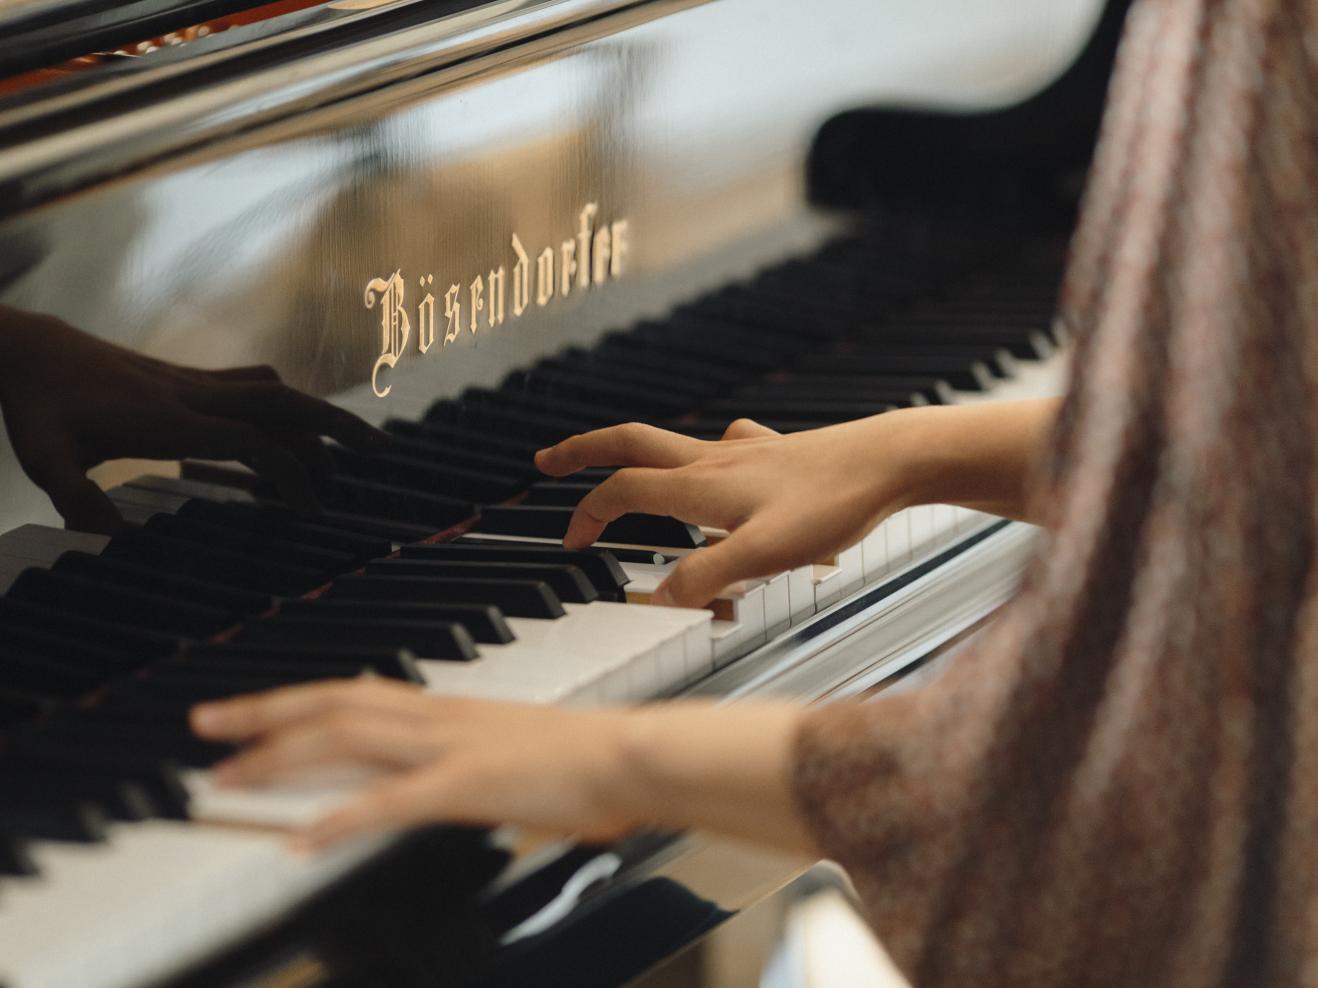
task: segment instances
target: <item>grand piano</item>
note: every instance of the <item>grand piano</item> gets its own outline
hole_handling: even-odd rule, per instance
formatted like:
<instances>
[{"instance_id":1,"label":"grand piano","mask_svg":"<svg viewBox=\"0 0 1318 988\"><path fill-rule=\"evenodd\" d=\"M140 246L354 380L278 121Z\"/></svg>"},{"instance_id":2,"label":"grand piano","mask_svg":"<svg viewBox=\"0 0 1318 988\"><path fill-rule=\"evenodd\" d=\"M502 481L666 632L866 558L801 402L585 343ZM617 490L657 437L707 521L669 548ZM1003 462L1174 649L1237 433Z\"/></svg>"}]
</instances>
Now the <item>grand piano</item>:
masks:
<instances>
[{"instance_id":1,"label":"grand piano","mask_svg":"<svg viewBox=\"0 0 1318 988\"><path fill-rule=\"evenodd\" d=\"M220 462L110 463L95 472L130 525L112 538L67 530L3 448L0 466L0 986L16 988L312 984L612 984L631 978L788 882L805 865L774 860L719 871L738 851L693 834L642 833L605 848L448 827L364 841L311 860L288 854L280 830L332 806L346 790L329 784L243 794L214 790L206 772L225 749L190 737L182 717L191 701L324 676L389 675L445 692L565 704L634 703L685 694L827 701L881 690L973 633L1012 592L1036 535L1027 527L946 505L907 510L834 558L731 589L703 610L653 607L648 595L677 560L721 536L665 517L625 516L594 550L566 553L559 543L572 507L607 471L552 482L535 474L531 452L576 431L635 420L715 439L739 416L790 432L905 406L1057 393L1065 383L1066 330L1054 316L1064 252L1126 3L1073 0L1001 5L703 0L132 0L0 0L0 304L46 314L152 356L204 367L260 364L386 428L395 442L374 456L334 447L323 516L299 517L244 467Z\"/></svg>"}]
</instances>

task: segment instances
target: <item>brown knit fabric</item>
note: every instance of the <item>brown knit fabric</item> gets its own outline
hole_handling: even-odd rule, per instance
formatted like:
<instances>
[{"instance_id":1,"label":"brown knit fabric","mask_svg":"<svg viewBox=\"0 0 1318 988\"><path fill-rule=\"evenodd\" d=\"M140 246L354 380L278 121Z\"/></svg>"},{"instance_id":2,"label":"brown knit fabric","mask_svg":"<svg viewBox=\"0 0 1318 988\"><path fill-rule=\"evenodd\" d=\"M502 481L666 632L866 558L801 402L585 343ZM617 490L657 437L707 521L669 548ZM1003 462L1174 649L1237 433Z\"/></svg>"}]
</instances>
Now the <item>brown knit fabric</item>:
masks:
<instances>
[{"instance_id":1,"label":"brown knit fabric","mask_svg":"<svg viewBox=\"0 0 1318 988\"><path fill-rule=\"evenodd\" d=\"M920 693L812 713L799 739L796 784L801 803L824 850L850 868L876 930L916 986L1318 985L1318 587L1315 583L1315 469L1318 465L1318 0L1141 0L1131 14L1063 297L1063 311L1077 338L1074 387L1065 404L1046 477L1049 539L1016 600L950 673Z\"/></svg>"}]
</instances>

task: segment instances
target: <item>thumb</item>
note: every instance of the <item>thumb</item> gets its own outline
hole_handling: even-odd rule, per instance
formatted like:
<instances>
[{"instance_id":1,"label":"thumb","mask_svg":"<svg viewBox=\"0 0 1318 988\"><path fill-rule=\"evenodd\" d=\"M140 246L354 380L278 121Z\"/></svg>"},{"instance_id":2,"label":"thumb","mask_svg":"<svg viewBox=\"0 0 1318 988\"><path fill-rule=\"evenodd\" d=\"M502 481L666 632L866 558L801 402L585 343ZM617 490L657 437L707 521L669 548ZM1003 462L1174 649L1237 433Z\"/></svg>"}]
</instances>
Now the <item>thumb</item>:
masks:
<instances>
[{"instance_id":1,"label":"thumb","mask_svg":"<svg viewBox=\"0 0 1318 988\"><path fill-rule=\"evenodd\" d=\"M655 604L685 607L701 607L715 598L728 586L742 580L770 575L778 569L772 557L773 540L768 537L772 527L752 520L718 543L689 553L678 564L670 575L656 590L652 599Z\"/></svg>"},{"instance_id":2,"label":"thumb","mask_svg":"<svg viewBox=\"0 0 1318 988\"><path fill-rule=\"evenodd\" d=\"M43 486L56 509L64 519L66 528L81 531L112 535L123 526L122 518L109 497L70 461L51 471Z\"/></svg>"}]
</instances>

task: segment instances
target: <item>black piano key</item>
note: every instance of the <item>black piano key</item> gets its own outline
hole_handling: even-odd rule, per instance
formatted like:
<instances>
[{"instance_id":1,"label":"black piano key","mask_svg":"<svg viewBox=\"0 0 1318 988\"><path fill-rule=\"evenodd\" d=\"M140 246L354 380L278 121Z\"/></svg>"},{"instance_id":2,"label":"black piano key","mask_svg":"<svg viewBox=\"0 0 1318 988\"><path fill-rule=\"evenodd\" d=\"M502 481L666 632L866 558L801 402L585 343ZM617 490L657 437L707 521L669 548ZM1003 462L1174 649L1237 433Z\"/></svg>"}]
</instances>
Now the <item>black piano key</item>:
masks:
<instances>
[{"instance_id":1,"label":"black piano key","mask_svg":"<svg viewBox=\"0 0 1318 988\"><path fill-rule=\"evenodd\" d=\"M794 370L786 374L765 379L736 391L735 395L812 397L871 398L885 393L897 396L918 394L931 404L946 404L955 401L955 390L947 381L933 377L813 373Z\"/></svg>"},{"instance_id":2,"label":"black piano key","mask_svg":"<svg viewBox=\"0 0 1318 988\"><path fill-rule=\"evenodd\" d=\"M471 449L443 436L423 433L418 437L395 438L390 448L391 453L431 465L450 466L466 470L512 478L516 487L522 486L537 474L531 453L518 458L491 452Z\"/></svg>"},{"instance_id":3,"label":"black piano key","mask_svg":"<svg viewBox=\"0 0 1318 988\"><path fill-rule=\"evenodd\" d=\"M465 500L479 502L503 500L513 495L521 486L521 476L513 474L500 474L459 466L450 460L437 457L424 458L412 455L403 455L399 447L392 447L389 453L369 455L357 453L340 447L330 447L338 474L402 485Z\"/></svg>"},{"instance_id":4,"label":"black piano key","mask_svg":"<svg viewBox=\"0 0 1318 988\"><path fill-rule=\"evenodd\" d=\"M606 371L612 368L638 367L648 373L684 380L710 387L714 390L727 389L746 379L750 373L746 368L725 366L695 357L688 357L671 350L658 351L646 349L636 341L618 342L621 338L607 337L583 356L592 366Z\"/></svg>"},{"instance_id":5,"label":"black piano key","mask_svg":"<svg viewBox=\"0 0 1318 988\"><path fill-rule=\"evenodd\" d=\"M496 580L381 576L376 574L355 574L337 579L327 593L331 599L366 600L406 602L444 602L484 604L497 607L508 616L550 619L562 617L565 613L561 602L546 582L531 580Z\"/></svg>"},{"instance_id":6,"label":"black piano key","mask_svg":"<svg viewBox=\"0 0 1318 988\"><path fill-rule=\"evenodd\" d=\"M138 669L150 662L151 656L130 650L118 649L106 643L81 639L66 632L57 625L50 629L38 629L16 624L0 624L0 662L21 655L47 667L53 674L58 670L73 670L83 675L78 677L97 682Z\"/></svg>"},{"instance_id":7,"label":"black piano key","mask_svg":"<svg viewBox=\"0 0 1318 988\"><path fill-rule=\"evenodd\" d=\"M113 780L130 783L144 793L158 817L183 820L188 818L189 795L176 764L168 760L135 754L117 753L103 750L42 744L41 731L24 734L24 742L17 751L9 750L0 762L0 769L73 778L84 777L94 781Z\"/></svg>"},{"instance_id":8,"label":"black piano key","mask_svg":"<svg viewBox=\"0 0 1318 988\"><path fill-rule=\"evenodd\" d=\"M633 362L611 361L601 358L592 358L588 351L578 350L573 353L543 360L536 364L530 375L556 383L563 383L569 374L573 379L581 375L592 381L601 381L643 389L648 393L663 395L676 406L671 413L676 413L697 403L702 399L721 390L734 377L724 381L714 381L689 374L677 374L651 369Z\"/></svg>"},{"instance_id":9,"label":"black piano key","mask_svg":"<svg viewBox=\"0 0 1318 988\"><path fill-rule=\"evenodd\" d=\"M13 686L0 682L0 731L47 714L57 706L57 699L39 693Z\"/></svg>"},{"instance_id":10,"label":"black piano key","mask_svg":"<svg viewBox=\"0 0 1318 988\"><path fill-rule=\"evenodd\" d=\"M97 843L106 839L107 821L104 814L93 802L76 800L69 798L46 798L24 793L11 793L0 788L0 833L11 834L32 839L84 843Z\"/></svg>"},{"instance_id":11,"label":"black piano key","mask_svg":"<svg viewBox=\"0 0 1318 988\"><path fill-rule=\"evenodd\" d=\"M358 618L373 621L439 621L452 622L463 626L477 643L504 644L513 641L515 637L498 608L477 604L420 603L342 600L323 597L312 600L288 601L281 607L280 613L295 617L324 618Z\"/></svg>"},{"instance_id":12,"label":"black piano key","mask_svg":"<svg viewBox=\"0 0 1318 988\"><path fill-rule=\"evenodd\" d=\"M238 528L221 526L175 515L157 515L143 527L146 533L168 539L207 546L222 546L225 552L270 561L282 566L297 567L324 576L349 568L355 561L353 556L345 552L283 539L267 533L253 533Z\"/></svg>"},{"instance_id":13,"label":"black piano key","mask_svg":"<svg viewBox=\"0 0 1318 988\"><path fill-rule=\"evenodd\" d=\"M485 509L475 529L480 533L549 538L562 540L574 509L562 507L517 505L513 506L492 506ZM705 540L698 528L673 518L638 513L625 515L607 526L599 541L633 545L679 548L693 548L703 545Z\"/></svg>"},{"instance_id":14,"label":"black piano key","mask_svg":"<svg viewBox=\"0 0 1318 988\"><path fill-rule=\"evenodd\" d=\"M120 623L94 619L51 607L7 598L0 598L0 626L22 626L37 630L58 629L62 635L82 641L106 646L121 652L134 653L148 659L167 655L177 650L180 640L177 636L154 633Z\"/></svg>"},{"instance_id":15,"label":"black piano key","mask_svg":"<svg viewBox=\"0 0 1318 988\"><path fill-rule=\"evenodd\" d=\"M725 292L707 297L678 310L679 317L714 324L731 324L754 327L778 337L788 336L803 337L816 341L813 345L827 345L827 341L841 336L853 327L859 316L856 308L828 307L796 297L787 305L775 304L769 299L756 299L745 294L729 294Z\"/></svg>"},{"instance_id":16,"label":"black piano key","mask_svg":"<svg viewBox=\"0 0 1318 988\"><path fill-rule=\"evenodd\" d=\"M444 413L432 419L428 418L421 421L390 419L385 422L385 429L393 435L405 439L452 445L478 453L486 453L528 465L540 446L536 442L514 436L487 432L464 424L447 421ZM443 402L436 404L452 404Z\"/></svg>"},{"instance_id":17,"label":"black piano key","mask_svg":"<svg viewBox=\"0 0 1318 988\"><path fill-rule=\"evenodd\" d=\"M975 362L985 365L998 379L1009 379L1014 377L1018 370L1018 364L1005 347L994 346L923 343L897 343L884 340L852 343L841 349L846 355L865 360L879 360L902 358L938 360L946 361L949 367L962 367L967 362Z\"/></svg>"},{"instance_id":18,"label":"black piano key","mask_svg":"<svg viewBox=\"0 0 1318 988\"><path fill-rule=\"evenodd\" d=\"M221 742L206 741L197 737L185 726L141 723L135 720L114 721L102 715L100 720L93 717L82 723L70 720L44 726L29 742L64 758L75 758L80 751L94 750L99 753L129 759L168 759L183 766L205 768L236 753L236 746ZM221 698L244 691L238 688L232 693L216 692L197 696L196 701ZM174 695L181 702L192 702L188 697Z\"/></svg>"},{"instance_id":19,"label":"black piano key","mask_svg":"<svg viewBox=\"0 0 1318 988\"><path fill-rule=\"evenodd\" d=\"M594 586L580 569L570 564L532 563L506 561L423 558L400 558L376 561L367 566L366 573L390 576L407 576L486 579L539 580L548 584L561 601L575 603L590 603L599 597Z\"/></svg>"},{"instance_id":20,"label":"black piano key","mask_svg":"<svg viewBox=\"0 0 1318 988\"><path fill-rule=\"evenodd\" d=\"M259 593L280 596L298 595L325 583L325 574L317 570L227 551L223 548L169 538L140 530L116 535L102 552L102 558L114 559L204 582L216 583Z\"/></svg>"},{"instance_id":21,"label":"black piano key","mask_svg":"<svg viewBox=\"0 0 1318 988\"><path fill-rule=\"evenodd\" d=\"M376 514L334 510L326 510L315 516L315 524L338 531L401 544L422 540L433 536L436 530L433 525L410 523ZM289 509L278 506L262 506L276 519L291 519L300 518Z\"/></svg>"},{"instance_id":22,"label":"black piano key","mask_svg":"<svg viewBox=\"0 0 1318 988\"><path fill-rule=\"evenodd\" d=\"M229 586L185 577L178 574L106 556L98 556L79 551L69 551L62 554L51 567L54 572L183 602L204 601L208 606L224 612L233 620L245 614L260 613L272 608L274 599L270 594L247 591Z\"/></svg>"},{"instance_id":23,"label":"black piano key","mask_svg":"<svg viewBox=\"0 0 1318 988\"><path fill-rule=\"evenodd\" d=\"M1056 346L1045 329L974 322L948 322L932 320L924 323L897 317L890 321L866 328L857 335L866 342L895 342L911 344L961 344L1006 348L1016 359L1035 360L1046 359L1056 352Z\"/></svg>"},{"instance_id":24,"label":"black piano key","mask_svg":"<svg viewBox=\"0 0 1318 988\"><path fill-rule=\"evenodd\" d=\"M0 683L7 688L20 690L50 699L71 699L92 691L103 685L107 677L87 670L76 664L52 659L48 654L28 648L20 642L6 641L0 651Z\"/></svg>"},{"instance_id":25,"label":"black piano key","mask_svg":"<svg viewBox=\"0 0 1318 988\"><path fill-rule=\"evenodd\" d=\"M415 683L424 683L424 678L416 665L414 653L405 648L379 645L371 646L334 643L317 643L313 641L262 642L252 641L229 641L221 643L202 643L186 645L181 659L187 660L192 657L202 660L228 660L251 663L295 664L308 669L320 663L331 663L356 669L357 673L370 672L380 676Z\"/></svg>"},{"instance_id":26,"label":"black piano key","mask_svg":"<svg viewBox=\"0 0 1318 988\"><path fill-rule=\"evenodd\" d=\"M106 818L124 821L141 821L156 815L155 808L146 792L131 781L68 775L53 775L49 772L7 771L0 766L0 798L35 799L39 801L70 802L83 802L93 804Z\"/></svg>"},{"instance_id":27,"label":"black piano key","mask_svg":"<svg viewBox=\"0 0 1318 988\"><path fill-rule=\"evenodd\" d=\"M988 366L979 361L969 360L954 362L941 355L894 354L890 356L864 355L840 352L811 355L802 358L799 365L802 370L810 373L825 372L853 374L868 373L891 375L909 374L924 377L932 375L944 378L954 387L963 391L984 391L993 387L997 379Z\"/></svg>"},{"instance_id":28,"label":"black piano key","mask_svg":"<svg viewBox=\"0 0 1318 988\"><path fill-rule=\"evenodd\" d=\"M294 616L281 613L275 617L247 623L235 638L235 642L266 643L297 643L308 645L322 643L406 648L420 657L458 661L470 661L478 657L475 643L464 627L452 622L405 620L371 620L367 618Z\"/></svg>"},{"instance_id":29,"label":"black piano key","mask_svg":"<svg viewBox=\"0 0 1318 988\"><path fill-rule=\"evenodd\" d=\"M414 523L382 510L372 510L369 499L346 496L342 500L361 502L365 507L343 507L329 504L313 516L296 512L279 502L268 498L256 498L247 490L238 492L240 500L231 502L212 493L223 489L214 484L196 480L194 476L211 476L216 465L186 461L183 465L186 476L178 482L181 490L193 490L194 496L210 500L222 500L226 503L251 504L277 523L294 524L309 524L337 531L385 539L400 543L420 540L432 536L436 530L432 524L421 522ZM260 478L234 471L223 471L235 476L235 481L259 486Z\"/></svg>"},{"instance_id":30,"label":"black piano key","mask_svg":"<svg viewBox=\"0 0 1318 988\"><path fill-rule=\"evenodd\" d=\"M199 603L187 603L172 598L129 590L104 581L86 579L36 568L23 571L8 592L8 597L17 600L34 602L54 608L66 608L74 614L121 622L137 627L190 637L204 637L219 632L233 623L233 615L225 610Z\"/></svg>"},{"instance_id":31,"label":"black piano key","mask_svg":"<svg viewBox=\"0 0 1318 988\"><path fill-rule=\"evenodd\" d=\"M504 379L503 390L514 389L544 395L552 408L579 408L602 407L610 410L610 417L615 419L642 418L664 418L681 413L690 407L693 396L678 394L651 383L641 383L636 380L622 381L605 373L593 373L588 368L570 370L550 365L540 364L528 371L515 372Z\"/></svg>"},{"instance_id":32,"label":"black piano key","mask_svg":"<svg viewBox=\"0 0 1318 988\"><path fill-rule=\"evenodd\" d=\"M547 417L569 423L578 431L610 426L634 414L621 407L613 407L602 402L577 401L565 396L548 395L525 387L519 372L515 372L502 383L499 389L467 388L458 399L467 409L479 411L489 409L503 415L517 414L527 416L532 422Z\"/></svg>"},{"instance_id":33,"label":"black piano key","mask_svg":"<svg viewBox=\"0 0 1318 988\"><path fill-rule=\"evenodd\" d=\"M657 323L642 323L628 335L636 347L658 351L673 351L684 359L698 358L761 372L777 369L785 364L788 351L772 347L754 347L754 341L746 338L747 334L737 334L732 326L698 323L692 320L680 325L670 320ZM617 346L627 346L625 338L610 339Z\"/></svg>"},{"instance_id":34,"label":"black piano key","mask_svg":"<svg viewBox=\"0 0 1318 988\"><path fill-rule=\"evenodd\" d=\"M527 492L525 497L520 503L531 505L574 507L588 494L599 485L595 483L568 481L542 481L532 485Z\"/></svg>"},{"instance_id":35,"label":"black piano key","mask_svg":"<svg viewBox=\"0 0 1318 988\"><path fill-rule=\"evenodd\" d=\"M0 833L0 876L21 877L37 876L38 870L25 840L12 834Z\"/></svg>"},{"instance_id":36,"label":"black piano key","mask_svg":"<svg viewBox=\"0 0 1318 988\"><path fill-rule=\"evenodd\" d=\"M541 409L504 408L491 405L469 406L459 401L444 401L433 406L426 412L426 422L458 425L495 435L510 435L545 445L570 435L593 430L599 426L600 420L581 421L550 414Z\"/></svg>"},{"instance_id":37,"label":"black piano key","mask_svg":"<svg viewBox=\"0 0 1318 988\"><path fill-rule=\"evenodd\" d=\"M209 666L194 671L172 664L158 668L152 674L124 685L121 695L137 695L176 702L188 706L203 702L263 692L285 686L328 679L352 679L358 675L357 671L336 675L322 673L321 669L333 667L314 664L304 666L289 663L266 672L249 667L243 670L219 671ZM88 727L134 736L172 739L176 731L185 731L186 727L180 719L179 726L158 722L144 722L134 717L110 724L106 721L113 716L113 708L109 706L99 722L94 707L84 719Z\"/></svg>"},{"instance_id":38,"label":"black piano key","mask_svg":"<svg viewBox=\"0 0 1318 988\"><path fill-rule=\"evenodd\" d=\"M465 538L455 542L404 547L400 553L403 559L461 559L518 562L543 562L576 566L590 579L600 596L606 599L619 599L629 579L613 550L567 550L560 547L545 545L469 541Z\"/></svg>"},{"instance_id":39,"label":"black piano key","mask_svg":"<svg viewBox=\"0 0 1318 988\"><path fill-rule=\"evenodd\" d=\"M867 401L856 401L813 399L733 397L710 403L703 411L704 415L724 414L731 420L744 417L758 420L770 418L784 418L825 424L851 421L882 413L911 402Z\"/></svg>"},{"instance_id":40,"label":"black piano key","mask_svg":"<svg viewBox=\"0 0 1318 988\"><path fill-rule=\"evenodd\" d=\"M200 499L188 499L175 513L181 518L192 519L221 527L232 528L251 533L268 535L287 540L335 550L346 554L358 562L388 554L393 550L389 539L376 536L362 535L321 524L313 520L298 522L260 505L234 502L224 503Z\"/></svg>"},{"instance_id":41,"label":"black piano key","mask_svg":"<svg viewBox=\"0 0 1318 988\"><path fill-rule=\"evenodd\" d=\"M335 477L331 485L321 492L322 500L329 506L345 511L386 518L416 526L432 526L432 534L475 516L477 508L474 502L396 485L340 475Z\"/></svg>"},{"instance_id":42,"label":"black piano key","mask_svg":"<svg viewBox=\"0 0 1318 988\"><path fill-rule=\"evenodd\" d=\"M244 681L257 679L279 685L294 684L325 679L354 679L375 670L356 661L281 659L267 656L247 657L241 654L222 652L201 654L191 653L157 667L159 673L167 673L175 667L185 672L188 679L198 677L208 682L214 679L236 678ZM186 719L187 707L165 701L161 706L162 710L170 711L182 721ZM133 705L131 701L123 701L120 708L134 716L141 716L141 709Z\"/></svg>"}]
</instances>

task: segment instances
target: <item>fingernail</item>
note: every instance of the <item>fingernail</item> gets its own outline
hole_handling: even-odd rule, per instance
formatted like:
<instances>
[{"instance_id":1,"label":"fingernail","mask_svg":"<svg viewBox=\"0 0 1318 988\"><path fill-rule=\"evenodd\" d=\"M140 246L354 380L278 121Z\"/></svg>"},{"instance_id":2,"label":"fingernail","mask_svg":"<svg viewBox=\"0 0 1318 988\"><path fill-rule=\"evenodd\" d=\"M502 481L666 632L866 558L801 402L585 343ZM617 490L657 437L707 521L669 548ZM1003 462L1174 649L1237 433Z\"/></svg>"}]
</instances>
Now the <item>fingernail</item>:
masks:
<instances>
[{"instance_id":1,"label":"fingernail","mask_svg":"<svg viewBox=\"0 0 1318 988\"><path fill-rule=\"evenodd\" d=\"M666 586L661 586L652 593L651 601L654 605L663 606L673 606L673 600L670 592Z\"/></svg>"}]
</instances>

